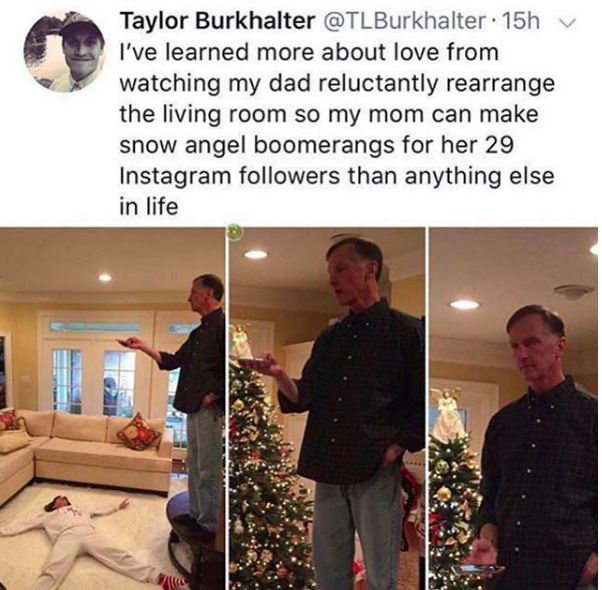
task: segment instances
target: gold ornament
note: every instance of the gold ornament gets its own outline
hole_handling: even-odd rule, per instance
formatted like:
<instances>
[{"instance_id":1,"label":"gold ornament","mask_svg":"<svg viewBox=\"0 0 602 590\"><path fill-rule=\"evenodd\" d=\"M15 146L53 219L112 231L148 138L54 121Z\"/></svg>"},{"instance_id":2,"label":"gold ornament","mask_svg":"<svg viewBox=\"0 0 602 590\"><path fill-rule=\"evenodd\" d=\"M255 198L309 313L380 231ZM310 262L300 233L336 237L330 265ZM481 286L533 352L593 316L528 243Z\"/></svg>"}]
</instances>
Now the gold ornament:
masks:
<instances>
[{"instance_id":1,"label":"gold ornament","mask_svg":"<svg viewBox=\"0 0 602 590\"><path fill-rule=\"evenodd\" d=\"M436 473L441 474L441 475L446 474L450 471L450 467L448 463L444 460L442 459L436 462L435 469Z\"/></svg>"},{"instance_id":2,"label":"gold ornament","mask_svg":"<svg viewBox=\"0 0 602 590\"><path fill-rule=\"evenodd\" d=\"M232 404L233 409L237 410L235 411L242 411L240 410L244 409L244 403L241 399L237 400Z\"/></svg>"},{"instance_id":3,"label":"gold ornament","mask_svg":"<svg viewBox=\"0 0 602 590\"><path fill-rule=\"evenodd\" d=\"M229 572L233 574L237 572L238 568L238 566L236 562L230 562L229 565Z\"/></svg>"},{"instance_id":4,"label":"gold ornament","mask_svg":"<svg viewBox=\"0 0 602 590\"><path fill-rule=\"evenodd\" d=\"M463 532L461 532L457 535L457 539L460 543L461 544L466 544L468 540L468 536Z\"/></svg>"},{"instance_id":5,"label":"gold ornament","mask_svg":"<svg viewBox=\"0 0 602 590\"><path fill-rule=\"evenodd\" d=\"M239 224L233 223L226 226L226 235L229 240L235 242L241 240L244 234L243 228Z\"/></svg>"},{"instance_id":6,"label":"gold ornament","mask_svg":"<svg viewBox=\"0 0 602 590\"><path fill-rule=\"evenodd\" d=\"M443 486L438 490L436 495L438 500L444 502L446 502L450 500L452 496L452 493L450 489L445 486Z\"/></svg>"}]
</instances>

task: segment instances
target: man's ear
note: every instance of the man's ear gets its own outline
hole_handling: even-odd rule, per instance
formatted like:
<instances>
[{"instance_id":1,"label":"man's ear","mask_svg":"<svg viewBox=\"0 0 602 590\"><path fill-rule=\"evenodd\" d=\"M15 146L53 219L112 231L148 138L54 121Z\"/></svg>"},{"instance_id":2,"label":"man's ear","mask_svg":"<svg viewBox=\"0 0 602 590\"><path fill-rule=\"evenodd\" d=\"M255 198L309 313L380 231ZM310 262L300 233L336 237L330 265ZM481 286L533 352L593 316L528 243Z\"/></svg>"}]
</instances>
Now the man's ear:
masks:
<instances>
[{"instance_id":1,"label":"man's ear","mask_svg":"<svg viewBox=\"0 0 602 590\"><path fill-rule=\"evenodd\" d=\"M557 357L559 358L563 358L566 347L566 337L559 337L557 343L556 342L557 353Z\"/></svg>"},{"instance_id":2,"label":"man's ear","mask_svg":"<svg viewBox=\"0 0 602 590\"><path fill-rule=\"evenodd\" d=\"M367 261L367 267L366 265L367 273L368 277L373 278L376 280L376 276L377 268L378 266L376 261Z\"/></svg>"}]
</instances>

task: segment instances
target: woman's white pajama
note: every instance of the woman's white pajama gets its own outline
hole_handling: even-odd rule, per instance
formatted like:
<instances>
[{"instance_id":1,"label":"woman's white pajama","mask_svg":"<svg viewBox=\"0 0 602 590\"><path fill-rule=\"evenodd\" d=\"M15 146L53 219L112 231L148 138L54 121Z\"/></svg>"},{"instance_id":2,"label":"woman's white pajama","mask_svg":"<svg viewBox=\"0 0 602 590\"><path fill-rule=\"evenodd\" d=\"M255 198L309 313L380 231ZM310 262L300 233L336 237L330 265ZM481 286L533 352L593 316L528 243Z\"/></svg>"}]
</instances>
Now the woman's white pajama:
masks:
<instances>
[{"instance_id":1,"label":"woman's white pajama","mask_svg":"<svg viewBox=\"0 0 602 590\"><path fill-rule=\"evenodd\" d=\"M160 572L157 568L144 564L128 553L112 545L96 531L91 521L91 517L115 512L120 508L114 507L91 511L71 505L42 515L26 523L0 528L0 535L14 535L35 528L44 528L54 544L40 574L30 590L56 590L67 576L77 557L85 554L89 555L110 568L128 577L144 582L157 583Z\"/></svg>"}]
</instances>

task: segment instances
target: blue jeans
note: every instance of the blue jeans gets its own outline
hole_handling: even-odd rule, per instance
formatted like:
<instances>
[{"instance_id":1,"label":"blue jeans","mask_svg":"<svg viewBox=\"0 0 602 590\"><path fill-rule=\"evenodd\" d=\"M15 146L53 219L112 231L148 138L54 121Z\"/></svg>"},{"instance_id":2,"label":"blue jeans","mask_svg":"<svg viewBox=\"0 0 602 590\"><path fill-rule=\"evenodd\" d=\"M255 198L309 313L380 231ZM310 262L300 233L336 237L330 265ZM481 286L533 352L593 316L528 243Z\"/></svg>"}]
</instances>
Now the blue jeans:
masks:
<instances>
[{"instance_id":1,"label":"blue jeans","mask_svg":"<svg viewBox=\"0 0 602 590\"><path fill-rule=\"evenodd\" d=\"M366 570L367 590L396 590L400 547L402 513L401 500L401 479L399 466L395 464L387 467L381 467L370 480L356 484L342 486L316 483L313 537L313 559L316 577L317 590L352 590L354 582L353 565L355 546L355 530L359 534Z\"/></svg>"},{"instance_id":2,"label":"blue jeans","mask_svg":"<svg viewBox=\"0 0 602 590\"><path fill-rule=\"evenodd\" d=\"M189 514L201 526L210 531L215 532L217 525L222 474L222 444L223 414L220 409L212 405L207 407L202 407L199 411L187 415L187 431L188 441L187 456L189 500Z\"/></svg>"}]
</instances>

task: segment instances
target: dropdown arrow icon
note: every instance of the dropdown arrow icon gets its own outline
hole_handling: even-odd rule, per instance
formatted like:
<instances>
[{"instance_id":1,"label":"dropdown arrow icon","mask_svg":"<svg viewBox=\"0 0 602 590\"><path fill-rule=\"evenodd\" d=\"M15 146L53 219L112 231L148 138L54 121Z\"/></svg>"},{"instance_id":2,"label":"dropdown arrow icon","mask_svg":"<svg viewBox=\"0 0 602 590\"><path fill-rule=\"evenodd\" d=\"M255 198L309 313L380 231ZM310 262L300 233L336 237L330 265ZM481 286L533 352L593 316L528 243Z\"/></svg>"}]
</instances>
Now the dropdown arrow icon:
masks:
<instances>
[{"instance_id":1,"label":"dropdown arrow icon","mask_svg":"<svg viewBox=\"0 0 602 590\"><path fill-rule=\"evenodd\" d=\"M569 28L575 23L576 19L577 18L574 18L568 22L567 22L561 18L559 18L559 20L567 29Z\"/></svg>"}]
</instances>

